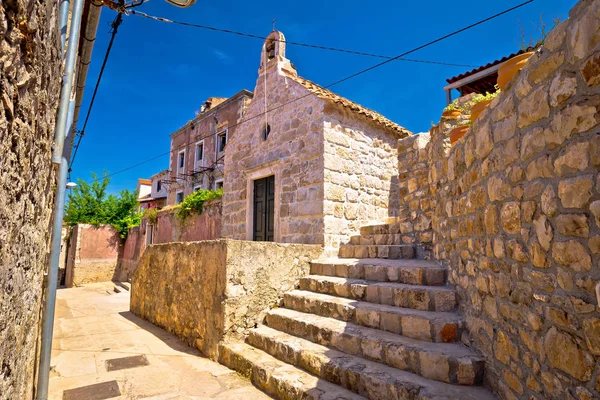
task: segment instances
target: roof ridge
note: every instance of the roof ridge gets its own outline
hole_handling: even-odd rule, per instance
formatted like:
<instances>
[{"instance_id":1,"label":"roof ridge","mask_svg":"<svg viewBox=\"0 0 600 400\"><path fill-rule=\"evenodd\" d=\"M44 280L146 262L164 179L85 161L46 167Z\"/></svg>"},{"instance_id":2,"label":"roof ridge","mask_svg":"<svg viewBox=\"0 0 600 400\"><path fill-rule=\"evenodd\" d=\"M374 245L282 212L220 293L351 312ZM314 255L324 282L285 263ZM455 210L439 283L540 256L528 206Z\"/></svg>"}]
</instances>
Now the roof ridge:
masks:
<instances>
[{"instance_id":1,"label":"roof ridge","mask_svg":"<svg viewBox=\"0 0 600 400\"><path fill-rule=\"evenodd\" d=\"M380 125L393 130L401 136L404 137L412 135L412 132L379 113L344 97L316 83L298 75L285 74L286 76L292 79L322 99L331 101L341 105L356 113L361 114Z\"/></svg>"}]
</instances>

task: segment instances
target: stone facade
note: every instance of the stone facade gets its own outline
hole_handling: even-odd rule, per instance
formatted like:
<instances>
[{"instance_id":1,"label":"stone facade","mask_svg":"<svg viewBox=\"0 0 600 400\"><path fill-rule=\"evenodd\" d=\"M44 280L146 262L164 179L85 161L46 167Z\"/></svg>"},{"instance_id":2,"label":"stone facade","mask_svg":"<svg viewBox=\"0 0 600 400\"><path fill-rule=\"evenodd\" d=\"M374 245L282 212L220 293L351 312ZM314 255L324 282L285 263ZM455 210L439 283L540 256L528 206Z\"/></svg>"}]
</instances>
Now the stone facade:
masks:
<instances>
[{"instance_id":1,"label":"stone facade","mask_svg":"<svg viewBox=\"0 0 600 400\"><path fill-rule=\"evenodd\" d=\"M22 0L2 2L0 8L0 131L0 238L0 399L24 399L32 397L44 273L49 250L51 215L54 199L55 175L50 161L61 78L60 41L58 26L58 5L57 1L41 2Z\"/></svg>"},{"instance_id":2,"label":"stone facade","mask_svg":"<svg viewBox=\"0 0 600 400\"><path fill-rule=\"evenodd\" d=\"M467 134L450 149L443 123L432 129L432 134L400 141L400 167L429 165L428 177L400 175L400 210L409 210L407 220L423 215L432 220L431 229L406 239L430 243L435 258L449 264L449 279L457 288L470 335L463 335L463 341L479 350L486 358L486 381L503 399L591 399L600 397L600 314L594 290L600 279L600 84L598 63L600 51L600 1L580 1L570 12L570 18L552 30L543 46L520 73L475 122ZM405 230L417 229L407 224Z\"/></svg>"},{"instance_id":3,"label":"stone facade","mask_svg":"<svg viewBox=\"0 0 600 400\"><path fill-rule=\"evenodd\" d=\"M132 279L131 310L134 314L168 330L213 359L217 359L219 343L230 339L243 337L246 331L262 321L269 308L278 304L285 292L294 288L299 278L308 274L310 267L309 262L321 254L321 246L265 243L225 240L220 240L152 245L147 248Z\"/></svg>"},{"instance_id":4,"label":"stone facade","mask_svg":"<svg viewBox=\"0 0 600 400\"><path fill-rule=\"evenodd\" d=\"M397 138L409 135L409 132L381 116L298 76L296 70L285 56L285 37L275 30L264 43L254 98L243 119L239 121L225 155L225 181L223 203L223 236L227 238L253 240L253 185L255 180L270 176L275 178L275 217L274 238L276 242L321 244L333 252L367 221L386 219L389 215L389 201L393 177L397 175Z\"/></svg>"},{"instance_id":5,"label":"stone facade","mask_svg":"<svg viewBox=\"0 0 600 400\"><path fill-rule=\"evenodd\" d=\"M167 205L178 204L177 194L182 193L180 198L184 198L198 189L214 189L222 185L224 166L224 151L219 151L223 135L228 143L233 135L233 130L227 127L235 124L245 113L246 108L252 98L252 93L246 90L242 90L230 98L209 98L202 107L198 115L171 135L171 153L169 163L169 173L167 178L162 177L162 183L168 188ZM183 162L180 158L183 153Z\"/></svg>"}]
</instances>

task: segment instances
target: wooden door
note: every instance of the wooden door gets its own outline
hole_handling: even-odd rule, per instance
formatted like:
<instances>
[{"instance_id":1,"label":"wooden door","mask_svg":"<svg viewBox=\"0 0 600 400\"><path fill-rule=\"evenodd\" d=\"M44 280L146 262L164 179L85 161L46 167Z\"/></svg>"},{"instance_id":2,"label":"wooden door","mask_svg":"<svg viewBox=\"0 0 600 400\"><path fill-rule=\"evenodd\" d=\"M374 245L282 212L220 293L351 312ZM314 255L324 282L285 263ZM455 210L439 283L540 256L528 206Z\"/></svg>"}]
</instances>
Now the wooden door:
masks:
<instances>
[{"instance_id":1,"label":"wooden door","mask_svg":"<svg viewBox=\"0 0 600 400\"><path fill-rule=\"evenodd\" d=\"M275 181L274 176L271 176L254 181L254 196L253 237L253 241L274 241L274 218L275 196Z\"/></svg>"}]
</instances>

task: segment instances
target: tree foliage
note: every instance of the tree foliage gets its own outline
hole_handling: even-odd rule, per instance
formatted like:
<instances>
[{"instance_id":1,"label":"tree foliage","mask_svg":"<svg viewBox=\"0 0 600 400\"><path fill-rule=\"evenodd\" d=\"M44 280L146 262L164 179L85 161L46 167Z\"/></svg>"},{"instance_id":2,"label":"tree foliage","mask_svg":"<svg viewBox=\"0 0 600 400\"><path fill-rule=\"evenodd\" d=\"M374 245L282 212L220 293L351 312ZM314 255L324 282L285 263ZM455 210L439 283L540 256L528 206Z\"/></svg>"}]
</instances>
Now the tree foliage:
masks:
<instances>
[{"instance_id":1,"label":"tree foliage","mask_svg":"<svg viewBox=\"0 0 600 400\"><path fill-rule=\"evenodd\" d=\"M76 186L68 196L68 202L66 206L64 219L65 223L71 226L81 223L90 224L96 226L103 224L110 224L117 230L122 238L126 238L129 229L140 224L142 214L138 212L137 192L132 192L126 189L120 192L116 195L108 194L107 189L110 179L105 172L101 180L95 173L92 173L93 180L91 184L79 179Z\"/></svg>"}]
</instances>

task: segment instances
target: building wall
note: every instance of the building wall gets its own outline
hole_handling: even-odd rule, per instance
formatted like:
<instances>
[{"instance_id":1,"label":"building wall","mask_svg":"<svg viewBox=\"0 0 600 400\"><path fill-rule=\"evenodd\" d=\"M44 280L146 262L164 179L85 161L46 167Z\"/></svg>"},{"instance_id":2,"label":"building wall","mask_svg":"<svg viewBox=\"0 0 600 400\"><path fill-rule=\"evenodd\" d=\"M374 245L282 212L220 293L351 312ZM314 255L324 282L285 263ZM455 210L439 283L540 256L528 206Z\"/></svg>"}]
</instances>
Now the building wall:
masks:
<instances>
[{"instance_id":1,"label":"building wall","mask_svg":"<svg viewBox=\"0 0 600 400\"><path fill-rule=\"evenodd\" d=\"M236 127L225 156L225 182L223 200L223 237L235 239L252 240L253 190L253 180L275 175L275 241L290 243L324 244L323 221L323 101L312 95L301 85L285 77L279 66L274 66L259 76L254 92L254 99L249 106L244 118L245 122ZM265 77L267 108L274 108L295 99L300 99L265 116ZM267 140L262 139L266 121L271 128Z\"/></svg>"},{"instance_id":2,"label":"building wall","mask_svg":"<svg viewBox=\"0 0 600 400\"><path fill-rule=\"evenodd\" d=\"M600 280L600 61L600 0L579 2L570 12L570 18L552 31L539 54L534 55L512 84L493 101L462 139L450 149L442 124L432 131L431 142L416 150L402 140L399 147L414 150L400 153L401 165L408 165L404 157L410 157L419 166L426 151L429 174L426 184L420 177L400 198L403 207L421 216L432 211L433 257L449 265L449 279L457 288L470 333L462 339L485 356L487 383L505 399L591 399L600 397L600 314L594 289ZM410 207L418 192L430 193L433 206L422 197Z\"/></svg>"},{"instance_id":3,"label":"building wall","mask_svg":"<svg viewBox=\"0 0 600 400\"><path fill-rule=\"evenodd\" d=\"M349 243L350 235L356 235L361 225L371 222L385 222L394 212L394 208L390 208L390 198L397 199L398 153L397 145L398 136L395 132L376 127L341 107L328 104L324 107L323 139L324 143L324 194L323 199L325 244L326 248L336 254L340 243Z\"/></svg>"},{"instance_id":4,"label":"building wall","mask_svg":"<svg viewBox=\"0 0 600 400\"><path fill-rule=\"evenodd\" d=\"M96 227L88 224L78 224L72 228L71 241L67 258L67 265L65 275L65 287L71 287L89 283L110 281L116 279L116 275L117 263L119 255L120 237L117 231L110 225L104 225Z\"/></svg>"},{"instance_id":5,"label":"building wall","mask_svg":"<svg viewBox=\"0 0 600 400\"><path fill-rule=\"evenodd\" d=\"M55 176L51 163L51 152L61 79L60 46L58 23L58 2L12 1L0 4L0 237L0 364L0 399L23 399L32 397L37 345L39 334L44 273L48 259Z\"/></svg>"},{"instance_id":6,"label":"building wall","mask_svg":"<svg viewBox=\"0 0 600 400\"><path fill-rule=\"evenodd\" d=\"M182 127L178 131L171 135L171 151L169 171L169 177L172 182L168 186L168 205L176 204L176 195L177 191L183 191L184 197L192 193L195 187L200 187L206 189L214 189L216 181L223 178L223 160L219 161L218 165L212 172L196 174L192 177L178 175L178 155L180 151L185 150L185 163L184 174L191 174L195 169L195 152L196 144L200 139L204 140L204 151L203 166L208 167L212 166L225 154L217 152L217 133L227 129L229 141L233 135L233 129L228 129L228 125L234 125L242 116L251 97L251 93L242 91L217 106L202 113Z\"/></svg>"},{"instance_id":7,"label":"building wall","mask_svg":"<svg viewBox=\"0 0 600 400\"><path fill-rule=\"evenodd\" d=\"M146 249L132 280L131 301L131 310L134 314L168 330L209 357L218 359L218 343L233 337L241 339L246 331L262 321L267 311L281 300L284 292L292 290L299 279L309 273L311 260L319 257L321 251L320 246L266 243L221 240L153 245Z\"/></svg>"},{"instance_id":8,"label":"building wall","mask_svg":"<svg viewBox=\"0 0 600 400\"><path fill-rule=\"evenodd\" d=\"M163 207L166 203L166 197L168 196L168 186L163 181L167 180L169 176L168 170L166 170L151 176L151 198L156 200L152 201L153 205L159 204L159 207ZM157 183L161 181L161 189L157 191ZM165 200L161 200L164 198Z\"/></svg>"}]
</instances>

